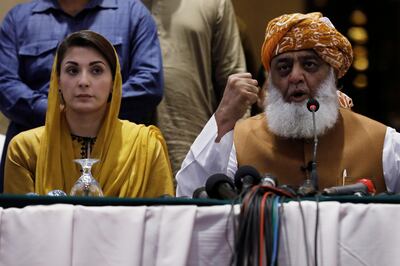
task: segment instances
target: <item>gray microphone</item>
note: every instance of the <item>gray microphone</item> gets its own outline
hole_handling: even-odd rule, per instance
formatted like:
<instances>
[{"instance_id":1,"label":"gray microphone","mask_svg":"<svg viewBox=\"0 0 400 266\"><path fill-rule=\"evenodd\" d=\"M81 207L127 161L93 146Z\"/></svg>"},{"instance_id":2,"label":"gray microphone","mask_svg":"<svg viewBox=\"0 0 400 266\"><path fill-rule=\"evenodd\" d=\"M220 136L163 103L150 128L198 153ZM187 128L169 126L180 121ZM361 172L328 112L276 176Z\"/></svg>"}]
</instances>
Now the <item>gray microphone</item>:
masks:
<instances>
[{"instance_id":1,"label":"gray microphone","mask_svg":"<svg viewBox=\"0 0 400 266\"><path fill-rule=\"evenodd\" d=\"M357 181L356 183L348 185L340 186L336 186L328 188L325 188L322 193L323 195L330 196L352 195L360 196L373 195L374 195L376 191L375 187L373 183L370 179L365 179L365 178Z\"/></svg>"},{"instance_id":2,"label":"gray microphone","mask_svg":"<svg viewBox=\"0 0 400 266\"><path fill-rule=\"evenodd\" d=\"M271 174L268 173L262 177L260 181L260 185L264 186L268 186L275 187L278 185L277 178Z\"/></svg>"}]
</instances>

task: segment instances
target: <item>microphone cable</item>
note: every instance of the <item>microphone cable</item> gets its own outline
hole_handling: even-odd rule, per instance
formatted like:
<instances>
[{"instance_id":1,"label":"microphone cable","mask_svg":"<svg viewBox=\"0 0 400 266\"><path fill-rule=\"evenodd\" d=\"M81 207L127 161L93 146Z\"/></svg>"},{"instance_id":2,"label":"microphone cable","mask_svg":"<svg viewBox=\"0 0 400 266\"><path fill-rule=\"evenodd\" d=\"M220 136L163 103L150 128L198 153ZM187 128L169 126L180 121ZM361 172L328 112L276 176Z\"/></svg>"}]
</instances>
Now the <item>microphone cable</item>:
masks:
<instances>
[{"instance_id":1,"label":"microphone cable","mask_svg":"<svg viewBox=\"0 0 400 266\"><path fill-rule=\"evenodd\" d=\"M273 223L273 240L272 251L271 266L275 265L277 261L278 252L279 246L279 237L280 233L281 221L280 217L282 214L279 209L279 204L282 204L282 202L278 203L281 197L277 195L274 200L273 209L273 218L274 216Z\"/></svg>"},{"instance_id":2,"label":"microphone cable","mask_svg":"<svg viewBox=\"0 0 400 266\"><path fill-rule=\"evenodd\" d=\"M317 196L315 196L316 208L316 218L315 227L314 244L314 265L317 266L318 266L318 236L319 218L319 197Z\"/></svg>"},{"instance_id":3,"label":"microphone cable","mask_svg":"<svg viewBox=\"0 0 400 266\"><path fill-rule=\"evenodd\" d=\"M231 201L230 206L230 211L227 218L225 229L225 239L231 252L231 254L234 254L234 247L232 247L229 236L230 230L227 229L231 228L229 226L229 222L232 221L233 243L236 243L236 236L235 232L237 227L236 226L235 207L235 202L233 201Z\"/></svg>"},{"instance_id":4,"label":"microphone cable","mask_svg":"<svg viewBox=\"0 0 400 266\"><path fill-rule=\"evenodd\" d=\"M271 208L269 204L271 202L268 197L273 196L271 192L267 192L262 195L262 197L260 207L260 220L259 227L260 225L259 235L259 245L260 249L259 256L259 264L263 266L263 262L264 256L266 261L268 261L268 254L270 254L270 252L269 248L272 244L267 242L264 249L264 244L266 241L266 239L269 240L268 235L271 235L270 227L271 221L269 216L266 214L271 212ZM268 210L265 214L265 209L267 207ZM268 201L266 205L267 197ZM267 223L265 223L265 220L267 220Z\"/></svg>"},{"instance_id":5,"label":"microphone cable","mask_svg":"<svg viewBox=\"0 0 400 266\"><path fill-rule=\"evenodd\" d=\"M258 265L258 256L253 256L259 252L253 252L258 248L258 244L257 239L252 238L259 236L259 227L257 226L259 219L257 214L258 208L258 200L256 200L258 187L254 186L245 194L242 203L241 210L239 218L239 222L238 235L237 240L235 244L235 253L231 260L233 265Z\"/></svg>"},{"instance_id":6,"label":"microphone cable","mask_svg":"<svg viewBox=\"0 0 400 266\"><path fill-rule=\"evenodd\" d=\"M243 196L237 234L235 242L235 252L232 256L231 261L231 265L268 265L273 266L277 265L277 261L279 249L279 240L283 210L282 204L286 197L291 197L288 193L278 188L266 185L255 185L248 190Z\"/></svg>"},{"instance_id":7,"label":"microphone cable","mask_svg":"<svg viewBox=\"0 0 400 266\"><path fill-rule=\"evenodd\" d=\"M300 212L303 228L303 234L304 242L306 257L307 265L310 265L309 260L310 256L309 255L308 243L307 238L307 233L305 217L304 212L302 206L300 197L297 197L298 204Z\"/></svg>"},{"instance_id":8,"label":"microphone cable","mask_svg":"<svg viewBox=\"0 0 400 266\"><path fill-rule=\"evenodd\" d=\"M318 247L318 237L319 217L319 199L317 195L315 196L316 208L316 212L315 223L313 244L314 254L313 258L314 260L314 266L318 266L318 251L317 253ZM306 255L307 265L311 265L309 260L311 259L308 243L307 238L307 233L305 217L300 197L297 197L298 204L300 212L303 228L303 233L304 243Z\"/></svg>"},{"instance_id":9,"label":"microphone cable","mask_svg":"<svg viewBox=\"0 0 400 266\"><path fill-rule=\"evenodd\" d=\"M246 233L247 228L246 217L250 217L249 213L249 208L245 207L251 200L252 199L248 199L253 195L250 191L245 195L245 198L240 197L241 199L242 204L241 209L239 216L239 223L236 233L237 231L237 236L235 236L235 248L231 258L231 265L243 265L242 261L248 261L243 258L244 254L245 244L244 245ZM255 189L254 187L251 189Z\"/></svg>"}]
</instances>

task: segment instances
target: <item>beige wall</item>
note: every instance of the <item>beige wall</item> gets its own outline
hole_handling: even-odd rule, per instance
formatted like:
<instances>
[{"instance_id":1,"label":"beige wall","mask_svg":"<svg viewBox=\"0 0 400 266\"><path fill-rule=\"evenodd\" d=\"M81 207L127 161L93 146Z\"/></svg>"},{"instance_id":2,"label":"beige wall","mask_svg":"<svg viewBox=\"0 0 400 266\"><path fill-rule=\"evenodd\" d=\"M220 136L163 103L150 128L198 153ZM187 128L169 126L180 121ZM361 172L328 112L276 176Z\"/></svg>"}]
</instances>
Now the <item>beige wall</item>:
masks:
<instances>
[{"instance_id":1,"label":"beige wall","mask_svg":"<svg viewBox=\"0 0 400 266\"><path fill-rule=\"evenodd\" d=\"M305 7L303 1L283 0L232 0L235 7L235 11L238 16L247 24L248 31L257 61L257 64L260 65L260 52L262 44L264 37L265 28L269 20L280 15L287 13L300 12L300 13L304 12Z\"/></svg>"},{"instance_id":2,"label":"beige wall","mask_svg":"<svg viewBox=\"0 0 400 266\"><path fill-rule=\"evenodd\" d=\"M0 3L0 20L2 21L7 12L14 6L19 3L28 2L28 0L1 0Z\"/></svg>"}]
</instances>

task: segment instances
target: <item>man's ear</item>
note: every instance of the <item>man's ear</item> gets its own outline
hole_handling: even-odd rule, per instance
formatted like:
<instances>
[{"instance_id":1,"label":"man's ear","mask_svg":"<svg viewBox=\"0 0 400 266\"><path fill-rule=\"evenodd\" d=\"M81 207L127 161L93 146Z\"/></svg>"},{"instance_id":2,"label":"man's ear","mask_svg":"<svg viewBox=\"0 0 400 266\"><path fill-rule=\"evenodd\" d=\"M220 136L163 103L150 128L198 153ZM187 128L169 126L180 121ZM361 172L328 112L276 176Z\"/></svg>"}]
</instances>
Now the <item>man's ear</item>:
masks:
<instances>
[{"instance_id":1,"label":"man's ear","mask_svg":"<svg viewBox=\"0 0 400 266\"><path fill-rule=\"evenodd\" d=\"M267 96L268 82L268 77L264 82L259 90L258 95L257 106L262 110L264 110L265 106L266 96Z\"/></svg>"},{"instance_id":2,"label":"man's ear","mask_svg":"<svg viewBox=\"0 0 400 266\"><path fill-rule=\"evenodd\" d=\"M342 92L338 90L336 92L337 94L339 106L346 109L351 109L354 105L352 100L349 96Z\"/></svg>"},{"instance_id":3,"label":"man's ear","mask_svg":"<svg viewBox=\"0 0 400 266\"><path fill-rule=\"evenodd\" d=\"M338 71L334 68L333 68L335 79L335 84L338 89L340 89L342 85L341 85L339 80L338 77Z\"/></svg>"}]
</instances>

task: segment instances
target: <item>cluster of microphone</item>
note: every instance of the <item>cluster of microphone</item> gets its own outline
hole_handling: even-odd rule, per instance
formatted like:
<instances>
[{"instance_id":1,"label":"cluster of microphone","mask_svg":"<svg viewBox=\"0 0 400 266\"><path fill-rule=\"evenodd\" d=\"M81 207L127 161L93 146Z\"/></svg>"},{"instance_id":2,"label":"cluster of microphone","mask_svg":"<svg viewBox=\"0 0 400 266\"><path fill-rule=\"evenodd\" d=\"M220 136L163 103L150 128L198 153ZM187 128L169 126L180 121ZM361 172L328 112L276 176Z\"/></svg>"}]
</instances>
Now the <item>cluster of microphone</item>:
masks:
<instances>
[{"instance_id":1,"label":"cluster of microphone","mask_svg":"<svg viewBox=\"0 0 400 266\"><path fill-rule=\"evenodd\" d=\"M276 178L272 176L267 176L262 178L259 173L254 167L246 165L239 167L233 179L224 174L220 173L214 174L209 177L206 182L205 187L201 187L197 189L193 192L193 198L207 198L227 200L233 200L238 199L241 194L244 194L254 186L256 185L263 184L275 187L276 183Z\"/></svg>"},{"instance_id":2,"label":"cluster of microphone","mask_svg":"<svg viewBox=\"0 0 400 266\"><path fill-rule=\"evenodd\" d=\"M226 200L234 200L238 199L245 194L252 188L257 185L267 186L274 189L283 190L280 188L276 188L277 184L277 180L276 177L268 174L262 177L259 172L253 167L249 165L245 165L240 167L239 167L233 179L224 174L220 173L214 174L209 177L206 182L205 186L199 188L194 191L192 197L195 198L206 198ZM293 196L294 195L290 192L285 193L289 196Z\"/></svg>"},{"instance_id":3,"label":"cluster of microphone","mask_svg":"<svg viewBox=\"0 0 400 266\"><path fill-rule=\"evenodd\" d=\"M284 185L278 186L278 181L276 177L270 174L263 176L253 167L249 165L246 165L239 167L233 179L222 173L212 174L207 180L205 186L199 188L194 191L192 197L195 198L229 200L235 200L240 198L255 186L267 187L274 192L289 197L305 197L318 194L326 196L357 195L355 196L367 196L375 194L375 187L372 181L366 178L360 179L354 184L340 186L336 186L324 189L320 192L315 190L311 183L308 185L306 181L302 186L296 188L296 187L289 185Z\"/></svg>"}]
</instances>

